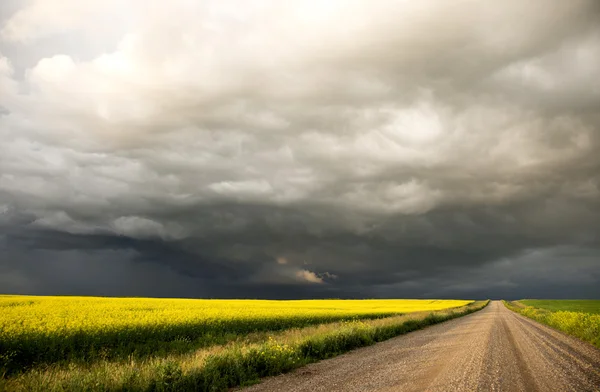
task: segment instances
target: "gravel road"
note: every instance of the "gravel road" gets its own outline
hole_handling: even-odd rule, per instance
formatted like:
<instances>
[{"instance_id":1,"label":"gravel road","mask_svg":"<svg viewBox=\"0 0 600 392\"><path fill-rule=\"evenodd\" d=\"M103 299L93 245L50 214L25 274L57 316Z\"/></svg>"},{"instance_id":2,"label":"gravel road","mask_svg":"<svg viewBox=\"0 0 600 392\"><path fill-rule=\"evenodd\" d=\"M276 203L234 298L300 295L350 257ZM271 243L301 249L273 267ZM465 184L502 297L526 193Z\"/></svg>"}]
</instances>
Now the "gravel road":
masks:
<instances>
[{"instance_id":1,"label":"gravel road","mask_svg":"<svg viewBox=\"0 0 600 392\"><path fill-rule=\"evenodd\" d=\"M243 389L244 392L261 391L285 392L352 391L450 391L600 391L600 350L510 311L500 302L494 301L481 311L377 344L307 366L285 375L265 379L262 383Z\"/></svg>"}]
</instances>

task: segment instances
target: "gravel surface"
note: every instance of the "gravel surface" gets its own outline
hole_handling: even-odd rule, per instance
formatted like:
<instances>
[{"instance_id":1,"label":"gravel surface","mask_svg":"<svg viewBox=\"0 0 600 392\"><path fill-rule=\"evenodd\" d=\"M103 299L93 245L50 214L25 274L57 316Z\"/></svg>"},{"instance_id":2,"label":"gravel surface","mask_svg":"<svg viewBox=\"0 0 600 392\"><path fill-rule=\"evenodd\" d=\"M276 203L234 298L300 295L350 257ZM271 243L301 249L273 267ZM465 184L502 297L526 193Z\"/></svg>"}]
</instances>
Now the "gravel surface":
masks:
<instances>
[{"instance_id":1,"label":"gravel surface","mask_svg":"<svg viewBox=\"0 0 600 392\"><path fill-rule=\"evenodd\" d=\"M284 392L353 391L563 391L600 391L600 351L592 346L528 319L509 310L499 301L493 301L484 309L479 312L401 336L327 360L306 366L288 374L265 379L262 383L243 389L243 392L262 391Z\"/></svg>"}]
</instances>

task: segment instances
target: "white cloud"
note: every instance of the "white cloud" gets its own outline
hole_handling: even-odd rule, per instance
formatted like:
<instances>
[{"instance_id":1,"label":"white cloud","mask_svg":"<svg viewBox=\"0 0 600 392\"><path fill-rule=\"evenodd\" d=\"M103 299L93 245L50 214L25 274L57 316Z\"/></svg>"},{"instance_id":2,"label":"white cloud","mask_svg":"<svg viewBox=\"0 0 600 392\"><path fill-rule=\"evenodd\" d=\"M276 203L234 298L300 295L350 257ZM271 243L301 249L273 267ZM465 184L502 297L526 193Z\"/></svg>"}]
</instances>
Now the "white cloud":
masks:
<instances>
[{"instance_id":1,"label":"white cloud","mask_svg":"<svg viewBox=\"0 0 600 392\"><path fill-rule=\"evenodd\" d=\"M228 196L243 196L264 195L268 194L272 191L272 187L267 181L263 180L254 181L250 180L251 181L239 181L229 182L225 181L208 185L208 188L220 194Z\"/></svg>"},{"instance_id":2,"label":"white cloud","mask_svg":"<svg viewBox=\"0 0 600 392\"><path fill-rule=\"evenodd\" d=\"M91 234L106 233L107 231L98 226L86 224L82 222L79 222L71 218L68 214L63 211L57 211L59 212L41 213L42 217L32 222L32 226L67 232L73 234Z\"/></svg>"},{"instance_id":3,"label":"white cloud","mask_svg":"<svg viewBox=\"0 0 600 392\"><path fill-rule=\"evenodd\" d=\"M313 272L312 271L301 269L303 270L298 270L296 273L296 277L301 281L305 281L310 283L319 284L323 284L324 280Z\"/></svg>"},{"instance_id":4,"label":"white cloud","mask_svg":"<svg viewBox=\"0 0 600 392\"><path fill-rule=\"evenodd\" d=\"M165 225L150 219L134 216L128 216L124 217L120 217L111 222L115 233L135 238L161 238L165 240L178 239L184 238L186 234L184 229L177 224Z\"/></svg>"},{"instance_id":5,"label":"white cloud","mask_svg":"<svg viewBox=\"0 0 600 392\"><path fill-rule=\"evenodd\" d=\"M57 33L81 30L97 30L106 31L111 25L102 26L102 22L107 21L101 17L115 10L119 12L128 12L129 7L134 5L141 6L144 2L128 0L123 2L115 0L88 0L84 2L76 0L32 0L24 3L23 7L10 17L0 29L0 38L8 41L21 42L29 42Z\"/></svg>"}]
</instances>

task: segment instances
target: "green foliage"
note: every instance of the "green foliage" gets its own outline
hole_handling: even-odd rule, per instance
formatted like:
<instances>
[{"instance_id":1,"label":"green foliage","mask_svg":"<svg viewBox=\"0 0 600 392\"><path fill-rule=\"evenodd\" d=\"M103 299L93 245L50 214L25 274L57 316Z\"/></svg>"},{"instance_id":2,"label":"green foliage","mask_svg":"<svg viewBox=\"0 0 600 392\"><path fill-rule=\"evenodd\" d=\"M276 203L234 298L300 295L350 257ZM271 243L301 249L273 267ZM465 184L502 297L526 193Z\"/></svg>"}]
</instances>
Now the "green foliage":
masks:
<instances>
[{"instance_id":1,"label":"green foliage","mask_svg":"<svg viewBox=\"0 0 600 392\"><path fill-rule=\"evenodd\" d=\"M180 390L185 382L183 372L179 364L171 361L160 365L155 370L156 377L152 379L152 380L147 390L154 392L174 392Z\"/></svg>"},{"instance_id":2,"label":"green foliage","mask_svg":"<svg viewBox=\"0 0 600 392\"><path fill-rule=\"evenodd\" d=\"M537 301L527 300L513 303L504 301L504 304L510 309L534 320L554 328L585 341L586 341L599 348L600 348L600 314L596 314L572 311L559 310L555 311L548 310L526 305ZM567 301L557 301L555 308L562 308ZM539 301L545 306L552 307L551 301ZM582 301L573 301L577 303Z\"/></svg>"},{"instance_id":3,"label":"green foliage","mask_svg":"<svg viewBox=\"0 0 600 392\"><path fill-rule=\"evenodd\" d=\"M528 299L518 301L526 306L530 306L551 311L566 311L587 313L600 314L600 300L541 300Z\"/></svg>"}]
</instances>

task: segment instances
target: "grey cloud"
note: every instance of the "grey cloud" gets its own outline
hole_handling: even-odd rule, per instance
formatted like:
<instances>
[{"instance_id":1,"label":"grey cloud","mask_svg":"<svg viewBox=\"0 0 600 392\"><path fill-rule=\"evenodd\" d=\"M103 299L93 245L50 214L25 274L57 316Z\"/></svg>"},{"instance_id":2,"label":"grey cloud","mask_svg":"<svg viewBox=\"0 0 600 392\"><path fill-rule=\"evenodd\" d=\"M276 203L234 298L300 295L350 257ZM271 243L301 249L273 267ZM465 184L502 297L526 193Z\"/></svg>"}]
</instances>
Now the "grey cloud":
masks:
<instances>
[{"instance_id":1,"label":"grey cloud","mask_svg":"<svg viewBox=\"0 0 600 392\"><path fill-rule=\"evenodd\" d=\"M597 268L600 255L600 116L596 113L600 103L600 8L596 2L580 0L548 7L544 1L452 4L443 2L351 1L242 4L232 1L199 3L125 2L127 13L112 2L91 2L88 10L77 6L77 2L43 1L2 3L0 34L0 219L2 287L17 292L140 295L154 295L250 297L389 296L543 296L556 286L556 295L600 296ZM114 30L99 22L116 17ZM568 286L581 277L578 287Z\"/></svg>"}]
</instances>

